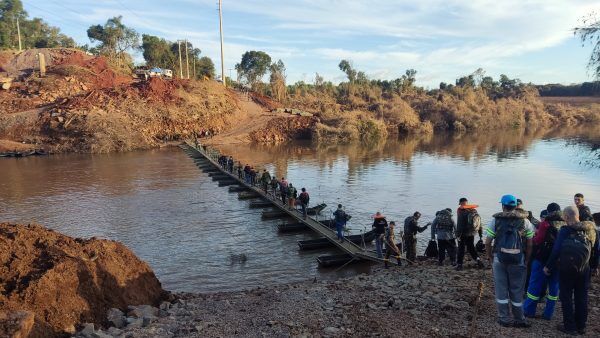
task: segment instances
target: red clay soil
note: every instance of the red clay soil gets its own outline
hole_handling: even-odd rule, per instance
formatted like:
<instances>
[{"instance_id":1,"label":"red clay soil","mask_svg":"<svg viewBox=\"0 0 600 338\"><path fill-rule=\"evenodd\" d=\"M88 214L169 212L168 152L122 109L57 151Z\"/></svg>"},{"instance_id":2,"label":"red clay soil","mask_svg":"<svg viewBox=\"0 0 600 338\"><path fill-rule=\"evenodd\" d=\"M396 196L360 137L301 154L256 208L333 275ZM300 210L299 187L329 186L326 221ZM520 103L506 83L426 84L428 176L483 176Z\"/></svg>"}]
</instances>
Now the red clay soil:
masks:
<instances>
[{"instance_id":1,"label":"red clay soil","mask_svg":"<svg viewBox=\"0 0 600 338\"><path fill-rule=\"evenodd\" d=\"M0 332L4 332L11 323L2 320L8 314L23 310L31 312L36 316L31 337L54 337L72 333L78 323L91 322L99 324L106 324L106 313L109 308L126 309L127 305L151 304L156 305L168 296L148 265L137 257L121 243L107 240L71 238L38 225L19 225L7 223L0 223L0 310Z\"/></svg>"},{"instance_id":2,"label":"red clay soil","mask_svg":"<svg viewBox=\"0 0 600 338\"><path fill-rule=\"evenodd\" d=\"M141 96L151 101L160 102L165 102L174 101L178 99L176 92L177 88L185 84L178 80L166 80L159 78L150 78L148 81L142 82L138 84Z\"/></svg>"},{"instance_id":3,"label":"red clay soil","mask_svg":"<svg viewBox=\"0 0 600 338\"><path fill-rule=\"evenodd\" d=\"M269 110L277 109L282 107L282 104L277 101L276 101L271 98L261 94L254 92L250 91L249 94L253 101Z\"/></svg>"}]
</instances>

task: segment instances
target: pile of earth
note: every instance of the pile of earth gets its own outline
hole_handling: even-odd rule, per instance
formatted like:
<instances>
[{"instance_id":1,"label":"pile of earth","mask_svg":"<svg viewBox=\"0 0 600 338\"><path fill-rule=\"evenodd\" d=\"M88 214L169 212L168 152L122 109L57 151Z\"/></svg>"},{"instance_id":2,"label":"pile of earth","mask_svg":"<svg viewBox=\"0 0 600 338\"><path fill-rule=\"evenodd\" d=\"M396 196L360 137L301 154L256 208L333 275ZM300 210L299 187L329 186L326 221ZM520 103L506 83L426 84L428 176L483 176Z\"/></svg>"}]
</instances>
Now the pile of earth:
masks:
<instances>
[{"instance_id":1,"label":"pile of earth","mask_svg":"<svg viewBox=\"0 0 600 338\"><path fill-rule=\"evenodd\" d=\"M109 240L72 238L37 225L21 225L6 223L0 223L0 311L0 332L8 333L22 325L15 324L14 314L20 313L23 321L31 321L31 313L34 319L31 335L35 337L61 336L67 333L74 333L79 323L91 322L105 326L107 310L111 308L127 309L127 305L148 304L156 305L170 296L163 288L148 265L137 257L121 243Z\"/></svg>"},{"instance_id":2,"label":"pile of earth","mask_svg":"<svg viewBox=\"0 0 600 338\"><path fill-rule=\"evenodd\" d=\"M262 143L276 143L291 140L310 139L312 131L318 120L316 117L300 116L299 117L292 116L288 117L279 117L272 119L262 128L250 133L250 137L252 141Z\"/></svg>"}]
</instances>

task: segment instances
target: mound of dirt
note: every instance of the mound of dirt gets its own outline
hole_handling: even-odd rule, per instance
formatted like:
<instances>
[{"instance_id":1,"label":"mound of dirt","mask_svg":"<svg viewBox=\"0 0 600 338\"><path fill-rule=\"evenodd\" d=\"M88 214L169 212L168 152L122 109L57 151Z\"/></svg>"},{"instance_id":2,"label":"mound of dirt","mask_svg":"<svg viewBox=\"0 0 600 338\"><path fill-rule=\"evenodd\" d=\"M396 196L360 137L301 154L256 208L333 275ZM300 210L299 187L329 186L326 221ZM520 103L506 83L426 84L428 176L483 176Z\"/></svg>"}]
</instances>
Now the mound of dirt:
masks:
<instances>
[{"instance_id":1,"label":"mound of dirt","mask_svg":"<svg viewBox=\"0 0 600 338\"><path fill-rule=\"evenodd\" d=\"M32 332L33 336L57 336L73 332L77 323L92 322L105 325L107 309L114 308L126 309L128 305L150 304L156 305L168 296L148 265L135 256L131 251L122 244L114 241L94 239L75 239L37 225L19 225L7 223L0 223L0 312L5 311L9 314L18 311L29 311L35 315L35 321ZM0 321L0 333L5 329Z\"/></svg>"},{"instance_id":2,"label":"mound of dirt","mask_svg":"<svg viewBox=\"0 0 600 338\"><path fill-rule=\"evenodd\" d=\"M317 122L317 119L313 117L277 117L269 121L265 127L250 133L250 139L255 142L265 143L280 142L295 139L310 139L313 128Z\"/></svg>"},{"instance_id":3,"label":"mound of dirt","mask_svg":"<svg viewBox=\"0 0 600 338\"><path fill-rule=\"evenodd\" d=\"M150 78L148 81L142 82L138 84L141 96L151 101L161 102L175 101L178 97L175 91L182 85L181 80L167 80L159 78Z\"/></svg>"},{"instance_id":4,"label":"mound of dirt","mask_svg":"<svg viewBox=\"0 0 600 338\"><path fill-rule=\"evenodd\" d=\"M282 104L277 101L276 101L271 98L256 92L250 90L249 94L252 100L263 107L268 110L274 110L272 109L282 108Z\"/></svg>"}]
</instances>

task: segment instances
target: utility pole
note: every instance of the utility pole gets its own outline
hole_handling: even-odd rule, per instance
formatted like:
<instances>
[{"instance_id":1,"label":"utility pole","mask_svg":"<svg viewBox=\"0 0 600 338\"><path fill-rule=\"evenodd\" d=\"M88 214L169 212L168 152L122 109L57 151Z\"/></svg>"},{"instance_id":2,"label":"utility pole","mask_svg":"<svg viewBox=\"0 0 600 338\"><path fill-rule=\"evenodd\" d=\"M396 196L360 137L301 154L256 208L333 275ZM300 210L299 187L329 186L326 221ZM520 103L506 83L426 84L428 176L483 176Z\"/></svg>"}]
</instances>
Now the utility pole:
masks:
<instances>
[{"instance_id":1,"label":"utility pole","mask_svg":"<svg viewBox=\"0 0 600 338\"><path fill-rule=\"evenodd\" d=\"M195 80L197 79L196 66L196 61L195 57L196 58L195 54L192 54L193 68L193 75Z\"/></svg>"},{"instance_id":2,"label":"utility pole","mask_svg":"<svg viewBox=\"0 0 600 338\"><path fill-rule=\"evenodd\" d=\"M225 73L224 59L223 44L223 37L222 16L222 0L219 0L218 7L219 5L219 20L220 38L221 46L220 44L221 50L221 72L222 82L225 87L227 86L226 82Z\"/></svg>"},{"instance_id":3,"label":"utility pole","mask_svg":"<svg viewBox=\"0 0 600 338\"><path fill-rule=\"evenodd\" d=\"M183 78L183 74L182 61L181 53L180 40L177 40L178 46L179 61L180 69L180 78Z\"/></svg>"},{"instance_id":4,"label":"utility pole","mask_svg":"<svg viewBox=\"0 0 600 338\"><path fill-rule=\"evenodd\" d=\"M186 62L186 67L187 79L190 79L189 65L188 56L188 43L187 38L184 43L185 43Z\"/></svg>"},{"instance_id":5,"label":"utility pole","mask_svg":"<svg viewBox=\"0 0 600 338\"><path fill-rule=\"evenodd\" d=\"M20 30L19 17L17 15L16 23L17 27L18 39L19 53L22 49L21 37Z\"/></svg>"}]
</instances>

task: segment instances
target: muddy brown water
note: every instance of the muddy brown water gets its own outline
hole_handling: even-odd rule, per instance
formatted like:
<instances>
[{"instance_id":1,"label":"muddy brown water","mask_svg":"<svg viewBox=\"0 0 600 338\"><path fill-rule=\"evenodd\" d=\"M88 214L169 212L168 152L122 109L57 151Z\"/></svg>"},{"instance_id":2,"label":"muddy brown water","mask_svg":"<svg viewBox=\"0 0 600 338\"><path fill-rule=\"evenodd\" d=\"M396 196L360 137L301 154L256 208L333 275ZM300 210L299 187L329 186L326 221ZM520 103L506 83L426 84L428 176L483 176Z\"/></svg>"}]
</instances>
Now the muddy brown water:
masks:
<instances>
[{"instance_id":1,"label":"muddy brown water","mask_svg":"<svg viewBox=\"0 0 600 338\"><path fill-rule=\"evenodd\" d=\"M354 265L338 271L318 268L315 257L336 251L299 252L297 240L316 238L312 233L278 234L276 228L278 220L261 221L260 209L248 209L249 201L242 201L196 168L191 159L177 147L158 150L105 155L60 155L0 160L0 219L19 222L37 222L72 236L85 237L97 236L121 241L151 265L166 289L177 291L211 292L249 288L261 285L298 281L315 278L328 279L369 271L372 267L367 264ZM244 162L253 163L287 178L298 187L307 187L313 203L325 202L329 205L321 217L328 218L337 202L344 204L348 213L354 216L349 226L353 234L370 229L371 214L381 210L389 220L401 221L417 209L423 213L423 223L432 220L435 211L447 207L455 209L459 197L465 196L478 205L485 221L499 208L498 200L502 194L511 193L524 199L526 207L537 215L551 200L565 206L571 203L574 192L583 192L593 211L600 212L600 171L592 145L584 139L545 133L537 134L505 134L458 138L449 136L388 142L372 145L316 146L304 142L275 146L222 146L223 150ZM419 235L421 253L429 236L429 230ZM246 262L232 260L231 255L246 254Z\"/></svg>"}]
</instances>

